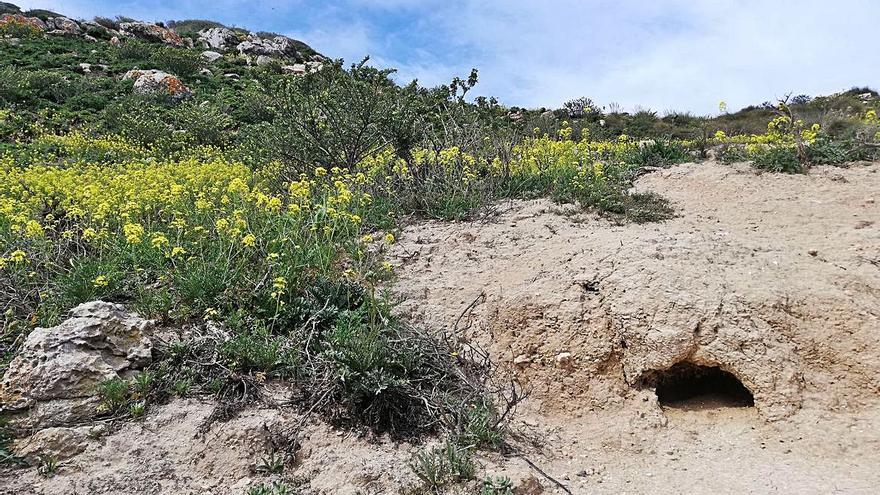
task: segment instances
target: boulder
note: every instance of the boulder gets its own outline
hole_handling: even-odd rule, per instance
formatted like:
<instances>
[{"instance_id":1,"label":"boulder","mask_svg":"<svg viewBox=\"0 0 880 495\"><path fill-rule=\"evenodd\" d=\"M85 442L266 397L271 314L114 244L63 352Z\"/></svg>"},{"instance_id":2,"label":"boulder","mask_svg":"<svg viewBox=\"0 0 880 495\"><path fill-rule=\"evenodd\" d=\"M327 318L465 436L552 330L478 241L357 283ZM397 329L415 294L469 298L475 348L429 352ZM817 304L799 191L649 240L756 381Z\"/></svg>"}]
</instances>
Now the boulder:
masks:
<instances>
[{"instance_id":1,"label":"boulder","mask_svg":"<svg viewBox=\"0 0 880 495\"><path fill-rule=\"evenodd\" d=\"M182 82L178 77L160 70L142 70L134 69L129 71L123 76L123 80L134 80L133 91L138 94L166 94L175 100L179 100L184 99L192 95L191 90L186 86Z\"/></svg>"},{"instance_id":2,"label":"boulder","mask_svg":"<svg viewBox=\"0 0 880 495\"><path fill-rule=\"evenodd\" d=\"M151 322L129 313L120 305L99 301L82 304L70 311L69 318L57 326L49 328L37 328L29 334L20 351L11 362L0 384L0 414L10 413L16 425L23 428L41 428L67 425L92 418L98 411L99 401L97 394L98 385L105 380L122 377L127 379L152 361L152 344L150 337L153 327Z\"/></svg>"},{"instance_id":3,"label":"boulder","mask_svg":"<svg viewBox=\"0 0 880 495\"><path fill-rule=\"evenodd\" d=\"M60 427L45 428L26 438L17 440L14 445L14 450L16 455L32 465L38 464L41 456L48 456L59 461L67 460L83 452L87 448L90 434L96 427L83 426L74 428Z\"/></svg>"},{"instance_id":4,"label":"boulder","mask_svg":"<svg viewBox=\"0 0 880 495\"><path fill-rule=\"evenodd\" d=\"M258 56L263 55L278 58L284 58L301 60L302 56L298 52L292 39L282 36L277 36L273 38L261 38L252 35L245 41L238 44L237 49L240 54L248 56Z\"/></svg>"},{"instance_id":5,"label":"boulder","mask_svg":"<svg viewBox=\"0 0 880 495\"><path fill-rule=\"evenodd\" d=\"M105 72L110 69L107 65L103 64L80 63L78 66L78 71L84 74L88 74L96 71Z\"/></svg>"},{"instance_id":6,"label":"boulder","mask_svg":"<svg viewBox=\"0 0 880 495\"><path fill-rule=\"evenodd\" d=\"M48 27L46 23L40 19L35 17L30 17L20 14L4 14L0 16L0 27L10 24L28 25L41 32L47 31Z\"/></svg>"},{"instance_id":7,"label":"boulder","mask_svg":"<svg viewBox=\"0 0 880 495\"><path fill-rule=\"evenodd\" d=\"M289 65L282 66L282 71L285 73L295 75L303 75L307 73L307 68L305 64L295 64Z\"/></svg>"},{"instance_id":8,"label":"boulder","mask_svg":"<svg viewBox=\"0 0 880 495\"><path fill-rule=\"evenodd\" d=\"M215 51L204 51L201 53L201 57L205 60L209 62L213 62L223 57L223 55L222 54Z\"/></svg>"},{"instance_id":9,"label":"boulder","mask_svg":"<svg viewBox=\"0 0 880 495\"><path fill-rule=\"evenodd\" d=\"M314 61L310 61L305 63L305 64L307 68L308 72L312 73L317 72L323 69L323 63L321 62Z\"/></svg>"},{"instance_id":10,"label":"boulder","mask_svg":"<svg viewBox=\"0 0 880 495\"><path fill-rule=\"evenodd\" d=\"M119 27L122 34L153 42L159 42L175 46L182 47L186 45L184 39L174 31L155 24L143 22L127 22L125 23L120 23Z\"/></svg>"},{"instance_id":11,"label":"boulder","mask_svg":"<svg viewBox=\"0 0 880 495\"><path fill-rule=\"evenodd\" d=\"M75 21L66 17L58 17L47 20L46 24L60 34L69 35L78 35L82 34L82 30L79 24Z\"/></svg>"},{"instance_id":12,"label":"boulder","mask_svg":"<svg viewBox=\"0 0 880 495\"><path fill-rule=\"evenodd\" d=\"M236 46L239 40L235 32L227 28L218 27L199 31L198 36L198 41L206 48L224 51Z\"/></svg>"},{"instance_id":13,"label":"boulder","mask_svg":"<svg viewBox=\"0 0 880 495\"><path fill-rule=\"evenodd\" d=\"M258 66L263 66L268 65L272 63L274 59L271 57L264 55L259 55L256 59L255 64Z\"/></svg>"}]
</instances>

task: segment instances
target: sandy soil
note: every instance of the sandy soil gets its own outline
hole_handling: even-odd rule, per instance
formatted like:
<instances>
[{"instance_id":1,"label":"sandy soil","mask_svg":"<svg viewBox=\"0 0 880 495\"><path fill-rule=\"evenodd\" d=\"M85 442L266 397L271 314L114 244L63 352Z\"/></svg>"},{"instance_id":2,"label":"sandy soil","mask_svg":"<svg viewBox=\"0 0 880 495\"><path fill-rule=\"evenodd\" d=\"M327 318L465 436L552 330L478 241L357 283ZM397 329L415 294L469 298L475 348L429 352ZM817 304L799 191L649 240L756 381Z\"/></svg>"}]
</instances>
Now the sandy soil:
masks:
<instances>
[{"instance_id":1,"label":"sandy soil","mask_svg":"<svg viewBox=\"0 0 880 495\"><path fill-rule=\"evenodd\" d=\"M618 226L543 200L505 204L483 222L421 224L408 228L396 250L401 278L395 289L408 298L401 308L414 319L449 328L475 299L483 302L468 315L469 328L457 332L488 347L499 363L533 388L520 416L544 442L532 460L576 493L871 493L880 479L878 386L880 311L880 212L880 165L859 166L848 169L818 167L808 176L759 175L748 167L706 163L682 165L640 179L638 189L656 191L674 202L680 217L660 224ZM661 410L650 388L640 389L640 378L683 361L722 368L739 378L754 394L756 408L682 407ZM502 470L516 478L526 476L528 466Z\"/></svg>"},{"instance_id":2,"label":"sandy soil","mask_svg":"<svg viewBox=\"0 0 880 495\"><path fill-rule=\"evenodd\" d=\"M405 228L391 254L400 276L392 289L407 299L398 309L416 321L454 332L487 348L501 371L515 376L532 391L513 421L514 443L521 457L486 456L484 474L505 474L518 483L534 476L549 494L564 492L525 461L525 457L572 493L876 493L880 473L880 303L880 164L835 168L817 167L807 176L758 174L745 165L726 166L710 163L681 165L643 177L636 187L660 193L674 203L680 217L660 224L620 225L544 200L507 202L478 222L426 222ZM0 493L193 493L240 494L250 485L272 479L254 470L277 428L299 418L287 410L253 409L200 435L199 428L211 405L188 399L151 412L144 422L125 425L113 434L82 439L84 453L63 462L54 478L43 479L32 469L0 474ZM313 423L301 439L301 465L282 477L298 480L305 493L394 493L414 479L405 466L416 446L368 439ZM742 382L754 396L754 407L735 407L720 393L661 407L649 380L680 362L722 369Z\"/></svg>"}]
</instances>

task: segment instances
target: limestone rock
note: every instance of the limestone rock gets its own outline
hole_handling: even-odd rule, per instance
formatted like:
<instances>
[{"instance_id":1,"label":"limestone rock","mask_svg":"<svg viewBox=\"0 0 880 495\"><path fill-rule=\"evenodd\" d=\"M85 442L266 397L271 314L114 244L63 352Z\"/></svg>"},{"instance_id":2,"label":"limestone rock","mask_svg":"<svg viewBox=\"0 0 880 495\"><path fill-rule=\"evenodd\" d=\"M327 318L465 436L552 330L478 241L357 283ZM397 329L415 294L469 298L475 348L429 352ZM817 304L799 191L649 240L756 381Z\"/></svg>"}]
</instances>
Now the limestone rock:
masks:
<instances>
[{"instance_id":1,"label":"limestone rock","mask_svg":"<svg viewBox=\"0 0 880 495\"><path fill-rule=\"evenodd\" d=\"M151 362L152 344L148 334L152 328L151 322L126 312L122 306L99 301L83 304L71 310L69 319L52 328L37 328L29 334L22 348L10 364L0 384L0 412L27 413L28 417L19 422L23 428L57 426L85 419L95 414L98 401L96 395L97 386L104 380L132 375Z\"/></svg>"},{"instance_id":2,"label":"limestone rock","mask_svg":"<svg viewBox=\"0 0 880 495\"><path fill-rule=\"evenodd\" d=\"M58 18L49 19L46 24L62 34L69 35L80 35L82 31L79 24L75 21L66 17L56 17Z\"/></svg>"},{"instance_id":3,"label":"limestone rock","mask_svg":"<svg viewBox=\"0 0 880 495\"><path fill-rule=\"evenodd\" d=\"M133 91L138 94L151 94L164 93L170 96L172 99L179 100L189 97L192 93L190 89L184 85L178 77L159 70L142 70L134 69L129 71L123 76L123 80L134 80Z\"/></svg>"},{"instance_id":4,"label":"limestone rock","mask_svg":"<svg viewBox=\"0 0 880 495\"><path fill-rule=\"evenodd\" d=\"M209 51L203 51L200 56L205 60L209 62L213 62L223 57L222 54L215 51Z\"/></svg>"},{"instance_id":5,"label":"limestone rock","mask_svg":"<svg viewBox=\"0 0 880 495\"><path fill-rule=\"evenodd\" d=\"M237 45L237 49L240 54L248 56L258 56L263 55L271 57L282 58L302 59L294 44L293 40L283 36L279 36L272 38L260 38L256 36L250 36L247 41L242 42Z\"/></svg>"},{"instance_id":6,"label":"limestone rock","mask_svg":"<svg viewBox=\"0 0 880 495\"><path fill-rule=\"evenodd\" d=\"M272 63L274 59L271 57L264 55L260 55L256 58L255 62L257 66L263 66L268 65Z\"/></svg>"},{"instance_id":7,"label":"limestone rock","mask_svg":"<svg viewBox=\"0 0 880 495\"><path fill-rule=\"evenodd\" d=\"M285 73L295 75L303 75L307 73L307 68L305 64L294 64L282 66L282 71Z\"/></svg>"},{"instance_id":8,"label":"limestone rock","mask_svg":"<svg viewBox=\"0 0 880 495\"><path fill-rule=\"evenodd\" d=\"M199 36L198 40L205 48L224 51L233 47L239 42L237 35L231 30L227 28L220 27L216 28L212 28L199 31Z\"/></svg>"},{"instance_id":9,"label":"limestone rock","mask_svg":"<svg viewBox=\"0 0 880 495\"><path fill-rule=\"evenodd\" d=\"M29 437L15 441L14 450L17 455L32 465L38 463L41 456L49 456L59 461L71 458L83 452L88 447L89 433L94 427L85 426L76 428L54 427L42 429Z\"/></svg>"},{"instance_id":10,"label":"limestone rock","mask_svg":"<svg viewBox=\"0 0 880 495\"><path fill-rule=\"evenodd\" d=\"M158 42L180 47L185 46L185 42L181 36L172 30L160 26L155 24L143 22L126 22L119 25L120 30L122 34L149 41Z\"/></svg>"}]
</instances>

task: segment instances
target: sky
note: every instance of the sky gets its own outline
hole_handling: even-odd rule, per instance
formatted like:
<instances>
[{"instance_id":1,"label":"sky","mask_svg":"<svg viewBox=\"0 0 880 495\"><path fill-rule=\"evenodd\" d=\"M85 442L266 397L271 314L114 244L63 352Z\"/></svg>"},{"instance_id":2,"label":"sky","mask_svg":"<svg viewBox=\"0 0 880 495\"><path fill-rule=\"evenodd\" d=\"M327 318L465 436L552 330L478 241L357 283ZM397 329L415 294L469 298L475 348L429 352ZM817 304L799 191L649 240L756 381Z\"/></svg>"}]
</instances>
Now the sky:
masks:
<instances>
[{"instance_id":1,"label":"sky","mask_svg":"<svg viewBox=\"0 0 880 495\"><path fill-rule=\"evenodd\" d=\"M495 96L508 106L557 108L570 99L586 95L602 106L616 105L625 110L648 108L661 112L688 111L699 114L717 113L722 99L732 110L790 94L829 94L856 86L880 87L880 53L877 49L880 30L880 1L874 0L420 0L161 0L11 0L22 8L45 8L78 18L125 15L142 20L208 19L253 30L277 32L302 40L326 56L357 62L369 54L374 65L399 69L396 77L401 83L416 79L426 87L446 83L456 76L466 78L472 67L480 70L475 95Z\"/></svg>"}]
</instances>

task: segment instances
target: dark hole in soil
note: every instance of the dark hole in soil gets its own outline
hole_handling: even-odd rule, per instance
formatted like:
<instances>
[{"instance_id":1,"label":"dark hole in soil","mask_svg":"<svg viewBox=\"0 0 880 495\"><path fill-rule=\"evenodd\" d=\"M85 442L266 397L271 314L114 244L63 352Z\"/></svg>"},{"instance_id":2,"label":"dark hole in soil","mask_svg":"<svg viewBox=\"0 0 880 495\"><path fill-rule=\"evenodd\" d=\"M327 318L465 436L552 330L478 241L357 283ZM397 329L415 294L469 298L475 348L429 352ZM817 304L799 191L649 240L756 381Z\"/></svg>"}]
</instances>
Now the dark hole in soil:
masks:
<instances>
[{"instance_id":1,"label":"dark hole in soil","mask_svg":"<svg viewBox=\"0 0 880 495\"><path fill-rule=\"evenodd\" d=\"M733 375L717 367L706 367L687 362L682 362L674 365L667 370L650 372L642 380L643 386L655 388L660 406L685 408L696 407L745 407L754 406L753 394Z\"/></svg>"}]
</instances>

